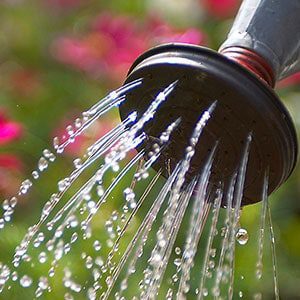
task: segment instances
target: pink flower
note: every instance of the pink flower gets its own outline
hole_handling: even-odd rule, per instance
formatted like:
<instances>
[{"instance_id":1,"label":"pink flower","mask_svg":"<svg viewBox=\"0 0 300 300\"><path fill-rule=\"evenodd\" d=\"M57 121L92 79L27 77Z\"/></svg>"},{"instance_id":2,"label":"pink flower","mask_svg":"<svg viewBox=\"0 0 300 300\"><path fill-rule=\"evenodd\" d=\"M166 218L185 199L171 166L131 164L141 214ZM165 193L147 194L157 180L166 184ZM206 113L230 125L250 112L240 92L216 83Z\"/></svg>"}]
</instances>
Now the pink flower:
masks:
<instances>
[{"instance_id":1,"label":"pink flower","mask_svg":"<svg viewBox=\"0 0 300 300\"><path fill-rule=\"evenodd\" d=\"M4 169L3 168L11 170L18 171L22 170L22 163L19 158L14 155L10 154L0 154L0 168Z\"/></svg>"},{"instance_id":2,"label":"pink flower","mask_svg":"<svg viewBox=\"0 0 300 300\"><path fill-rule=\"evenodd\" d=\"M214 17L224 19L224 18L233 17L239 6L241 2L240 0L202 0L201 2L204 6L208 13Z\"/></svg>"},{"instance_id":3,"label":"pink flower","mask_svg":"<svg viewBox=\"0 0 300 300\"><path fill-rule=\"evenodd\" d=\"M204 39L205 41L204 35L198 30L194 28L191 28L187 30L182 32L169 33L169 34L165 36L160 39L162 43L168 43L175 42L182 43L193 44L197 45L204 44Z\"/></svg>"},{"instance_id":4,"label":"pink flower","mask_svg":"<svg viewBox=\"0 0 300 300\"><path fill-rule=\"evenodd\" d=\"M300 72L298 72L280 81L277 85L278 88L283 88L292 86L299 85L300 81Z\"/></svg>"},{"instance_id":5,"label":"pink flower","mask_svg":"<svg viewBox=\"0 0 300 300\"><path fill-rule=\"evenodd\" d=\"M8 143L17 139L22 135L22 127L19 123L11 121L7 119L3 112L1 113L0 111L0 145Z\"/></svg>"},{"instance_id":6,"label":"pink flower","mask_svg":"<svg viewBox=\"0 0 300 300\"><path fill-rule=\"evenodd\" d=\"M197 44L202 44L204 40L204 35L199 30L192 28L185 30L175 30L168 25L156 19L149 19L143 24L137 22L125 16L115 16L110 13L105 13L101 15L92 23L90 31L84 36L80 38L61 37L53 43L52 52L55 58L63 63L73 66L77 69L82 70L94 77L98 77L104 75L110 79L119 82L123 81L130 66L138 56L148 49L160 43L173 42L177 42Z\"/></svg>"},{"instance_id":7,"label":"pink flower","mask_svg":"<svg viewBox=\"0 0 300 300\"><path fill-rule=\"evenodd\" d=\"M92 72L96 68L102 69L98 61L94 56L90 47L90 46L83 41L79 41L67 37L63 37L55 41L52 48L55 56L58 60L62 62L73 66L81 70L88 72Z\"/></svg>"},{"instance_id":8,"label":"pink flower","mask_svg":"<svg viewBox=\"0 0 300 300\"><path fill-rule=\"evenodd\" d=\"M19 179L20 171L21 173L23 167L21 162L18 157L15 156L11 154L0 154L0 195L7 197L14 193L19 185Z\"/></svg>"}]
</instances>

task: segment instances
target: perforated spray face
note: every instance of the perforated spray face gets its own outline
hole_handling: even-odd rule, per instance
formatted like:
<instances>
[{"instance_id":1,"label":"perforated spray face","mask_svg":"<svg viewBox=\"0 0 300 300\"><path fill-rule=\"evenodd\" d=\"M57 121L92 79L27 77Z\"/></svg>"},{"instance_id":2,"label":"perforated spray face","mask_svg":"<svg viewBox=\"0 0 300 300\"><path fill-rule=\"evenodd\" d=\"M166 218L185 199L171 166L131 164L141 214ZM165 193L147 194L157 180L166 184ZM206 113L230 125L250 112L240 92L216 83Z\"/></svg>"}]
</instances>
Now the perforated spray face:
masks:
<instances>
[{"instance_id":1,"label":"perforated spray face","mask_svg":"<svg viewBox=\"0 0 300 300\"><path fill-rule=\"evenodd\" d=\"M129 73L126 83L139 78L144 78L141 87L132 91L128 94L127 99L120 107L121 118L124 119L131 111L137 111L140 115L144 112L156 95L172 82L178 80L178 84L167 100L160 107L153 120L146 125L145 130L149 138L144 147L149 146L166 128L173 121L180 117L181 121L180 125L172 135L168 147L153 168L163 168L165 177L168 175L166 162L170 161L171 170L183 156L193 130L200 115L214 100L218 102L212 118L204 130L194 156L189 173L190 178L201 171L204 162L217 141L219 141L211 180L212 184L222 181L226 184L238 167L247 137L251 131L253 138L250 151L244 191L243 205L253 203L261 200L261 188L265 171L269 167L269 194L279 187L289 176L296 162L297 150L297 144L295 130L288 113L281 102L270 88L249 72L242 67L216 52L209 49L196 46L172 44L155 48L142 55L134 64Z\"/></svg>"}]
</instances>

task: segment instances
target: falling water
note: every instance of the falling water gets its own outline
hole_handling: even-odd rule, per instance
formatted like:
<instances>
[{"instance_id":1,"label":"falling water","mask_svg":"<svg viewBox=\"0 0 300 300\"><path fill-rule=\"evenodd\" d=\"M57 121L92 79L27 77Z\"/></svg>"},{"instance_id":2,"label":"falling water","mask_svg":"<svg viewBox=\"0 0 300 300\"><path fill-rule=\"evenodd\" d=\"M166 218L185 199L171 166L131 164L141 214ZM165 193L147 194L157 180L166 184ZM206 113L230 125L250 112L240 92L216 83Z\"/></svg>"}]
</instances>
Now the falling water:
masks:
<instances>
[{"instance_id":1,"label":"falling water","mask_svg":"<svg viewBox=\"0 0 300 300\"><path fill-rule=\"evenodd\" d=\"M143 142L148 139L144 126L153 120L158 109L171 93L176 93L176 81L157 94L142 116L133 110L126 119L89 146L83 156L74 159L74 168L69 175L57 181L57 189L45 203L38 220L31 226L17 247L11 261L2 262L0 266L0 291L8 293L17 282L25 289L34 286L36 299L56 290L52 280L57 276L62 276L61 281L66 290L64 299L74 299L84 293L88 299L124 299L128 298L135 299L186 299L193 294L193 298L202 299L208 296L218 299L235 299L235 244L246 245L249 237L247 230L240 227L241 207L249 154L251 148L252 134L245 136L245 147L240 156L240 162L228 183L221 181L211 185L211 177L219 142L217 141L198 174L191 178L187 177L197 144L201 144L201 135L206 125L214 115L214 111L218 106L217 99L200 114L193 132L187 139L185 154L166 179L162 178L162 169L155 174L151 169L166 150L174 132L180 127L181 119L170 122L150 147L143 147ZM72 126L67 127L67 138L54 137L52 150L44 149L36 167L32 172L32 177L23 181L17 195L3 201L3 215L0 219L0 228L4 229L11 222L19 202L47 171L50 164L55 162L59 155L99 118L125 101L127 93L143 85L143 79L138 79L111 93L77 118ZM256 266L256 278L261 281L263 269L263 258L266 215L269 220L272 250L275 296L279 300L278 276L276 263L275 240L269 207L267 202L268 178L267 173L262 186L262 204L259 235L258 260ZM81 283L72 268L72 264L64 264L64 259L70 257L74 247L78 247L78 240L87 245L75 263L81 266L83 260L84 268L90 275ZM27 270L30 263L33 275L38 264L49 264L49 273L40 273L37 281ZM119 209L113 210L107 219L102 219L118 197L123 199ZM107 239L95 232L95 222L105 227ZM167 282L168 289L164 290L162 286L163 279ZM60 265L64 266L63 275L58 275ZM38 249L37 257L32 256L32 249ZM140 226L136 227L137 217L142 218ZM118 189L125 184L126 188L119 194ZM253 296L260 300L260 291ZM85 172L96 169L89 176ZM135 147L141 150L133 153ZM203 261L197 264L199 256ZM115 177L110 183L110 176ZM183 235L184 241L179 240Z\"/></svg>"}]
</instances>

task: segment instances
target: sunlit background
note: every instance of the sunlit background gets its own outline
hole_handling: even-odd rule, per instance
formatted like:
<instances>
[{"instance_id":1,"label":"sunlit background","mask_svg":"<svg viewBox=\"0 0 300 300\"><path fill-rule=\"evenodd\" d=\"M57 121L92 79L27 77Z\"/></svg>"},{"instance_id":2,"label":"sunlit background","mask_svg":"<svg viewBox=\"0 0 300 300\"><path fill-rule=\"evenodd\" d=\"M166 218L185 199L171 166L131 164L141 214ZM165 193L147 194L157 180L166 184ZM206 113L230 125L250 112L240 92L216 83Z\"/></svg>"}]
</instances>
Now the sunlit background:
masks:
<instances>
[{"instance_id":1,"label":"sunlit background","mask_svg":"<svg viewBox=\"0 0 300 300\"><path fill-rule=\"evenodd\" d=\"M105 1L83 0L1 0L0 5L0 195L3 200L16 194L21 182L26 178L32 178L31 172L35 169L43 149L51 147L53 137L64 135L65 128L109 91L121 85L132 62L147 49L159 44L173 41L197 44L217 49L225 38L240 1L236 0L117 0ZM280 293L282 299L300 299L300 192L299 187L300 169L296 168L289 181L273 195L270 200L276 238ZM36 222L43 205L56 188L58 180L76 157L84 152L87 146L118 123L118 113L116 109L96 124L93 129L86 132L67 149L63 158L57 161L38 182L27 196L23 197L11 224L0 231L0 261L7 262L11 260L14 249L25 233L28 226ZM249 231L249 243L245 246L238 246L237 264L242 267L236 284L238 291L242 291L244 299L251 299L258 286L255 282L255 267L257 252L257 240L260 209L260 204L244 209L241 225ZM300 74L296 74L278 84L277 91L290 111L298 128L300 127ZM42 295L41 299L62 299L67 292L76 299L86 299L85 292L69 291L62 283L62 273L53 278L54 292ZM266 242L264 282L259 288L264 291L265 299L273 299L273 279L270 256L270 245ZM5 288L0 299L34 299L34 288L21 289L17 282ZM87 241L83 241L64 259L63 266L72 265L80 273L83 248ZM22 271L36 278L47 272L48 267L34 259ZM104 228L103 222L99 219L94 233L101 238ZM137 218L133 232L142 220ZM120 202L110 204L117 209ZM84 278L87 271L77 276ZM128 288L135 291L136 285Z\"/></svg>"}]
</instances>

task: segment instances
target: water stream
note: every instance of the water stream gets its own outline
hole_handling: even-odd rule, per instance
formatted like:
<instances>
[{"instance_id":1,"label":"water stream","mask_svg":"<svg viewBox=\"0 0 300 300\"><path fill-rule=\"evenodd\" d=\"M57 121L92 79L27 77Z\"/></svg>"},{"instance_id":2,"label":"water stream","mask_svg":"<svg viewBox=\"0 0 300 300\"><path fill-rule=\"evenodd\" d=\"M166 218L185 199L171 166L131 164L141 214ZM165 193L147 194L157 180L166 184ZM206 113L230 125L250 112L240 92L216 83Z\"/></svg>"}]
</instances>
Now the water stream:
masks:
<instances>
[{"instance_id":1,"label":"water stream","mask_svg":"<svg viewBox=\"0 0 300 300\"><path fill-rule=\"evenodd\" d=\"M29 227L26 234L16 247L10 261L3 261L0 265L0 291L6 295L18 285L26 289L33 288L32 298L43 298L54 293L57 281L65 287L64 299L154 299L235 299L244 297L242 292L236 290L235 257L236 245L246 245L249 237L247 231L240 226L242 200L249 153L251 148L252 134L245 136L245 146L235 171L226 187L222 181L214 185L210 183L218 142L207 157L204 165L197 175L187 181L187 173L204 129L214 115L214 111L218 104L217 100L199 114L199 118L191 135L184 155L167 179L162 178L162 171L154 172L151 168L165 151L174 132L180 125L181 119L170 122L150 149L140 147L147 138L144 128L146 124L155 120L155 115L161 104L166 101L171 93L176 93L177 82L173 82L157 95L142 116L133 111L126 119L87 148L84 156L74 159L74 166L69 175L57 180L57 188L45 203L40 215L35 224ZM23 181L17 195L3 201L3 214L0 220L0 230L5 230L6 226L14 226L13 218L19 202L38 182L40 177L46 176L47 169L70 144L102 116L126 101L126 93L143 85L143 80L139 79L111 93L88 110L70 126L66 128L67 138L54 137L53 150L45 149L31 177ZM268 199L268 173L261 184L262 192L261 212L258 242L257 262L253 274L258 281L262 281L266 229L269 225L273 270L275 299L279 299L279 292L274 233ZM80 256L73 262L72 249L86 244ZM88 275L82 281L75 271L83 267ZM39 272L38 264L49 264L48 273ZM117 199L122 199L118 209L110 211L112 204ZM262 299L261 290L254 290L252 299ZM97 226L105 227L105 236L97 234ZM139 152L133 152L139 146ZM141 221L137 227L138 217Z\"/></svg>"}]
</instances>

